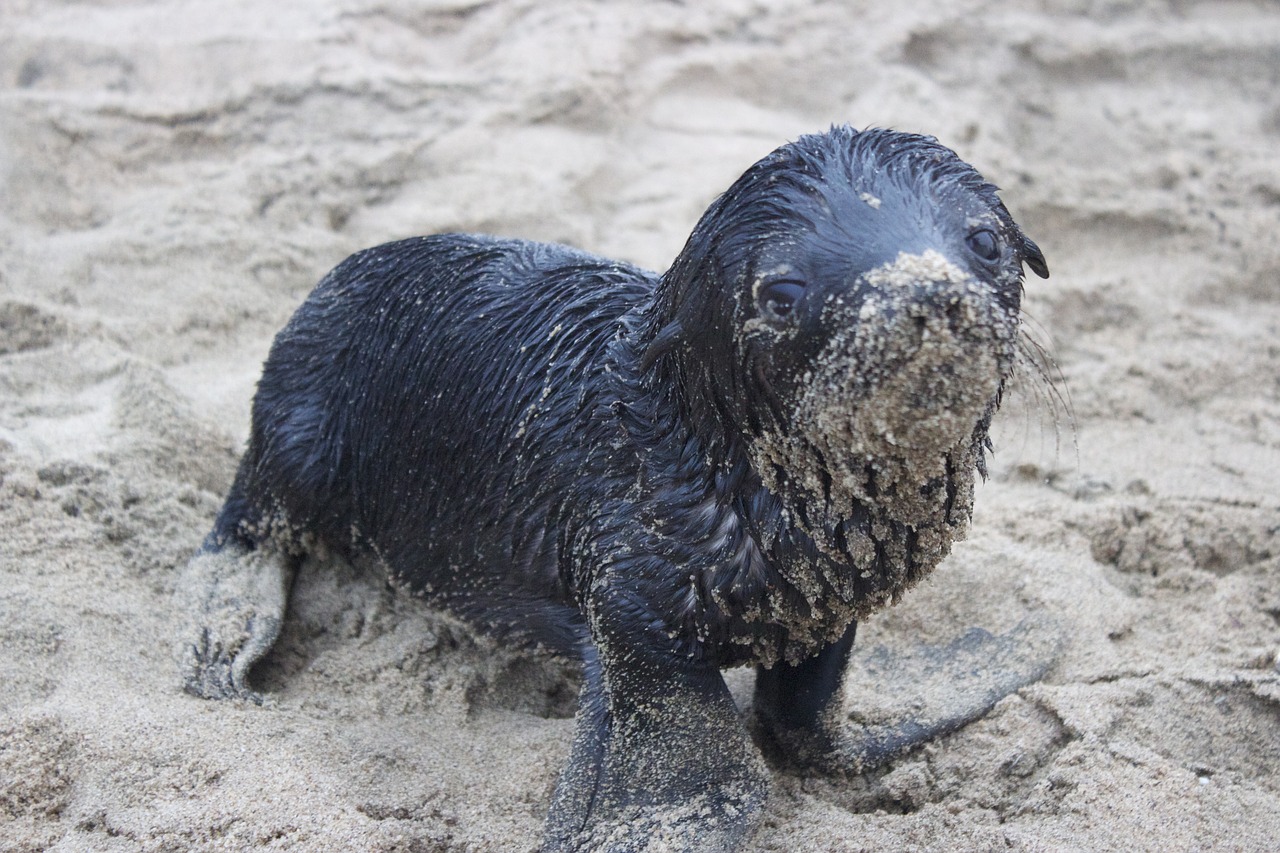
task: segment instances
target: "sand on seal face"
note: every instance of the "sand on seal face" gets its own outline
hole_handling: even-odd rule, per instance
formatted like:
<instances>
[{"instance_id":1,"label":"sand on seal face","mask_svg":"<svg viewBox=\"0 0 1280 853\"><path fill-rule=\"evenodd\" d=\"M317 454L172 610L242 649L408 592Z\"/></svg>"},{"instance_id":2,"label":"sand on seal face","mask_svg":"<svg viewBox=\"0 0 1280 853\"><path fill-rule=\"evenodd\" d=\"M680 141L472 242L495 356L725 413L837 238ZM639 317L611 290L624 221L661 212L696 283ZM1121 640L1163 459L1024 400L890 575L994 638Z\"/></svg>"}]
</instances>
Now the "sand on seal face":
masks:
<instances>
[{"instance_id":1,"label":"sand on seal face","mask_svg":"<svg viewBox=\"0 0 1280 853\"><path fill-rule=\"evenodd\" d=\"M335 563L303 566L279 647L257 674L266 707L204 702L183 694L170 651L176 572L209 528L244 442L254 382L271 337L322 274L354 250L406 235L464 229L560 241L661 269L714 195L778 142L843 121L936 134L998 184L1017 221L1044 250L1054 277L1027 282L1026 313L1055 341L1077 428L1055 418L1030 380L997 417L991 481L977 485L973 527L944 565L896 606L864 623L847 702L861 720L886 719L914 701L875 650L951 640L972 625L1002 631L1031 611L1051 614L1070 641L1057 668L974 725L863 779L809 781L779 775L751 850L965 849L1271 850L1280 834L1280 332L1280 14L1265 3L1189 3L837 4L722 0L657 10L652 3L409 2L40 4L15 0L0 8L0 558L0 850L534 850L555 778L568 753L576 685L572 668L496 647L362 571Z\"/></svg>"}]
</instances>

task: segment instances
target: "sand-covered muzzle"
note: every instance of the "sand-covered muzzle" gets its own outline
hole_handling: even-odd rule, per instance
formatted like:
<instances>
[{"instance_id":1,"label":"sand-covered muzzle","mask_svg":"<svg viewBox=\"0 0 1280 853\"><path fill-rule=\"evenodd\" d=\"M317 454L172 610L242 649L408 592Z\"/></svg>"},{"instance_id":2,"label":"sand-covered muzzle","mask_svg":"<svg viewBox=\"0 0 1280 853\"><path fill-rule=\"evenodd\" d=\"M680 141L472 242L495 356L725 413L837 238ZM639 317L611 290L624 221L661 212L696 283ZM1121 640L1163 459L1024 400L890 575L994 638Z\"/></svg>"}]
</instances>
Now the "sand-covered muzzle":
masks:
<instances>
[{"instance_id":1,"label":"sand-covered muzzle","mask_svg":"<svg viewBox=\"0 0 1280 853\"><path fill-rule=\"evenodd\" d=\"M811 503L825 504L828 524L847 514L852 503L891 505L894 518L912 525L936 521L946 492L970 491L977 452L975 430L989 418L1002 382L1013 364L1018 324L1017 312L997 299L996 287L962 270L934 250L915 255L901 254L893 261L863 275L851 292L831 296L823 308L823 326L833 331L796 390L786 431L764 434L753 449L766 480L780 470L788 472L789 483L770 482L770 488L808 493ZM929 489L928 484L947 481L948 489Z\"/></svg>"}]
</instances>

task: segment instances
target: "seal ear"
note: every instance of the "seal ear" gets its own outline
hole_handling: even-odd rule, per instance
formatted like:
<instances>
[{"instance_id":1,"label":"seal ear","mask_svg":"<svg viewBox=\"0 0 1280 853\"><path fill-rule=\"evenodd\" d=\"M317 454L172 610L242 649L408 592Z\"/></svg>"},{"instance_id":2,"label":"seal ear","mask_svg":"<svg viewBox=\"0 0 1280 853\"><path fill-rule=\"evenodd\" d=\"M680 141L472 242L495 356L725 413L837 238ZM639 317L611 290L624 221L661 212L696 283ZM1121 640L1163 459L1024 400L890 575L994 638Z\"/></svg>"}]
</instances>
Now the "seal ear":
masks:
<instances>
[{"instance_id":1,"label":"seal ear","mask_svg":"<svg viewBox=\"0 0 1280 853\"><path fill-rule=\"evenodd\" d=\"M1047 279L1050 275L1045 257L1035 242L1023 235L1023 260L1026 264L1037 276Z\"/></svg>"},{"instance_id":2,"label":"seal ear","mask_svg":"<svg viewBox=\"0 0 1280 853\"><path fill-rule=\"evenodd\" d=\"M661 328L646 348L641 358L640 369L641 373L647 373L657 360L673 350L681 343L684 336L684 329L678 320L674 320Z\"/></svg>"}]
</instances>

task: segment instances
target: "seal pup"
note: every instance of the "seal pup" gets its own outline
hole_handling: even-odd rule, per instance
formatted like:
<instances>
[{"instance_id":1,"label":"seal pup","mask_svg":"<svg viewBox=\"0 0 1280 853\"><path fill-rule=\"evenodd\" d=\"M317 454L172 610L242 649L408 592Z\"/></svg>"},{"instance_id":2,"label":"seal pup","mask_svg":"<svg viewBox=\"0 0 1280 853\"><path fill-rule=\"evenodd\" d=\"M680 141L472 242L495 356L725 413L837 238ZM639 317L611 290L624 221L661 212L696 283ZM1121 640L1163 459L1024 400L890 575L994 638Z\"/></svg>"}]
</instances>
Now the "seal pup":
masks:
<instances>
[{"instance_id":1,"label":"seal pup","mask_svg":"<svg viewBox=\"0 0 1280 853\"><path fill-rule=\"evenodd\" d=\"M1042 674L1048 659L1015 655L1029 628L998 637L976 631L928 654L944 671L971 672L994 658L991 677L962 679L956 700L930 719L858 729L840 711L840 684L858 621L895 600L943 560L970 520L975 478L984 473L988 426L1017 358L1023 266L1047 277L1045 260L980 174L932 137L837 126L782 146L752 166L707 210L669 270L662 276L560 245L452 234L404 240L356 253L323 279L276 338L257 387L248 446L225 504L182 584L193 627L181 643L186 689L201 696L255 698L247 674L277 639L299 558L318 548L381 562L396 580L503 641L536 646L583 661L584 679L569 763L556 788L546 825L547 850L732 849L748 834L768 790L768 771L720 675L723 668L755 664L754 725L766 750L802 767L859 772L986 712L1000 697Z\"/></svg>"}]
</instances>

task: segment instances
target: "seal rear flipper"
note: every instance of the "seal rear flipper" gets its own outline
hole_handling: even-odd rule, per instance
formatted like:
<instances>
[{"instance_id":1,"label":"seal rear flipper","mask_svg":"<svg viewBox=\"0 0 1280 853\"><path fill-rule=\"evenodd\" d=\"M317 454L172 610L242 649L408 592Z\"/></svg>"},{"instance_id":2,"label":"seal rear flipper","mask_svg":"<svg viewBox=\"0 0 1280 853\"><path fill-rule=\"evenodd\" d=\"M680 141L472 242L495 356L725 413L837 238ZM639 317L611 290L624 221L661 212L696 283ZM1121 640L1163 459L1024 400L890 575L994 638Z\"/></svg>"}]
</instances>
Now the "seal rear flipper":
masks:
<instances>
[{"instance_id":1,"label":"seal rear flipper","mask_svg":"<svg viewBox=\"0 0 1280 853\"><path fill-rule=\"evenodd\" d=\"M260 704L264 701L248 684L249 669L271 649L279 635L297 562L295 558L267 543L253 549L235 540L219 546L212 536L185 566L178 585L182 595L178 655L185 692L212 699L239 698Z\"/></svg>"},{"instance_id":2,"label":"seal rear flipper","mask_svg":"<svg viewBox=\"0 0 1280 853\"><path fill-rule=\"evenodd\" d=\"M634 645L613 644L614 653L589 651L585 655L585 676L571 758L558 784L546 822L543 851L609 851L623 853L645 850L735 851L752 827L768 791L767 772L717 668L706 664L696 664Z\"/></svg>"},{"instance_id":3,"label":"seal rear flipper","mask_svg":"<svg viewBox=\"0 0 1280 853\"><path fill-rule=\"evenodd\" d=\"M882 648L871 653L866 667L873 671L876 693L895 697L912 710L909 716L889 721L856 721L843 709L842 679L813 679L814 673L832 673L848 659L853 633L796 667L784 664L758 672L754 706L768 753L786 765L837 773L862 773L882 765L934 739L957 730L987 714L1002 698L1040 679L1058 658L1062 642L1052 623L1029 617L1007 632L997 636L977 627L945 645L922 645L904 655L892 655Z\"/></svg>"}]
</instances>

